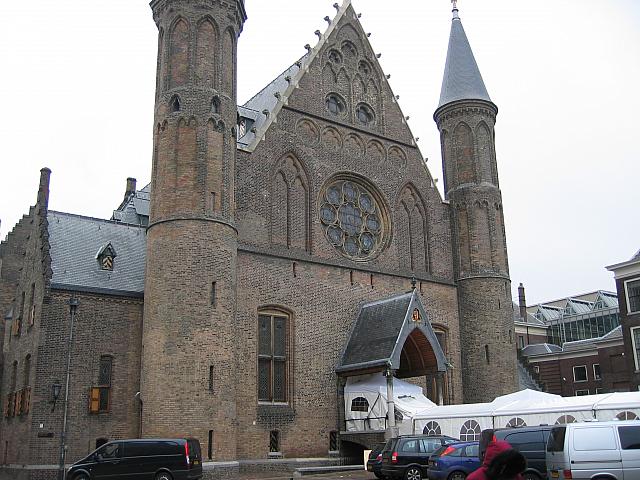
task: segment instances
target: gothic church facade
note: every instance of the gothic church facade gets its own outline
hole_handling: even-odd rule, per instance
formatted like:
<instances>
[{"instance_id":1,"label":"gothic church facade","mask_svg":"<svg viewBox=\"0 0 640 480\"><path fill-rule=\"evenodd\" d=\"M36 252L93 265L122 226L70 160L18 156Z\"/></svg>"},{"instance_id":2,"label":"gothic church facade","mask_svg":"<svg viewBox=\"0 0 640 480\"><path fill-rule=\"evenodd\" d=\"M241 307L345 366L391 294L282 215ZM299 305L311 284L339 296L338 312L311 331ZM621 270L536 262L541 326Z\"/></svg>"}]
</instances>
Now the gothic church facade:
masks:
<instances>
[{"instance_id":1,"label":"gothic church facade","mask_svg":"<svg viewBox=\"0 0 640 480\"><path fill-rule=\"evenodd\" d=\"M140 191L129 178L124 199L111 218L103 220L48 210L50 170L42 169L37 201L0 246L0 308L5 316L2 380L3 416L0 432L0 454L13 478L43 478L45 470L16 467L57 464L68 351L71 344L67 460L77 460L101 442L118 438L192 436L200 439L205 460L224 461L263 459L276 455L292 458L324 457L340 447L340 432L345 431L342 391L346 377L383 371L422 385L433 400L448 403L487 401L518 389L508 262L494 141L497 110L487 92L455 8L440 104L433 117L441 136L446 198L441 197L350 1L346 0L315 47L249 101L238 107L236 98L237 44L246 16L244 1L154 0L150 3L159 32L152 182ZM396 323L393 309L362 309L405 297L411 291L419 329ZM392 355L375 346L389 341L399 345ZM363 311L376 311L365 320L374 327L363 335Z\"/></svg>"}]
</instances>

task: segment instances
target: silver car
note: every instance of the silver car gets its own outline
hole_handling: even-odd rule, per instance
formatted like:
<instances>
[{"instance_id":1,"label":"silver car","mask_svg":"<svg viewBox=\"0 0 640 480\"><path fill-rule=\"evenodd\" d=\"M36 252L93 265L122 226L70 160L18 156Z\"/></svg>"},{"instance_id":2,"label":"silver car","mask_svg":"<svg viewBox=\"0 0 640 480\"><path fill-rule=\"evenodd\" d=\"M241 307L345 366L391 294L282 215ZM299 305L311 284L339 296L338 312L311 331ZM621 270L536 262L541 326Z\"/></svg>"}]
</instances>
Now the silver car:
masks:
<instances>
[{"instance_id":1,"label":"silver car","mask_svg":"<svg viewBox=\"0 0 640 480\"><path fill-rule=\"evenodd\" d=\"M547 445L546 459L548 480L596 480L640 480L640 421L618 421L575 423L554 426L551 431Z\"/></svg>"}]
</instances>

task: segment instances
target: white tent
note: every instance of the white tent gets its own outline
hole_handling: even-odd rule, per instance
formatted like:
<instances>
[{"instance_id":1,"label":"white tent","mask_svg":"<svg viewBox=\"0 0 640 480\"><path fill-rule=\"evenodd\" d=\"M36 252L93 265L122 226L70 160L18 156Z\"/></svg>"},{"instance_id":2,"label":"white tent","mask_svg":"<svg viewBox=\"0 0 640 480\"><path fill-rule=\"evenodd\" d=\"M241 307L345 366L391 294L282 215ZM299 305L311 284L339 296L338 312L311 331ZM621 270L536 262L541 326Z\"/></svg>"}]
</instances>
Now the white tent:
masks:
<instances>
[{"instance_id":1,"label":"white tent","mask_svg":"<svg viewBox=\"0 0 640 480\"><path fill-rule=\"evenodd\" d=\"M482 429L530 425L552 424L576 421L624 419L640 419L640 392L630 392L571 397L566 397L530 390L524 390L499 397L489 403L437 406L425 397L421 387L394 378L394 399L398 426L401 434L420 433L443 434L466 440L477 439ZM386 426L387 398L386 378L381 373L348 378L345 388L345 416L348 431L384 430Z\"/></svg>"},{"instance_id":2,"label":"white tent","mask_svg":"<svg viewBox=\"0 0 640 480\"><path fill-rule=\"evenodd\" d=\"M384 430L386 426L387 400L387 390L386 379L381 372L375 374L349 377L344 390L346 427L348 431ZM412 434L412 419L419 412L436 405L425 397L421 387L393 378L393 392L396 414L396 423L402 434Z\"/></svg>"}]
</instances>

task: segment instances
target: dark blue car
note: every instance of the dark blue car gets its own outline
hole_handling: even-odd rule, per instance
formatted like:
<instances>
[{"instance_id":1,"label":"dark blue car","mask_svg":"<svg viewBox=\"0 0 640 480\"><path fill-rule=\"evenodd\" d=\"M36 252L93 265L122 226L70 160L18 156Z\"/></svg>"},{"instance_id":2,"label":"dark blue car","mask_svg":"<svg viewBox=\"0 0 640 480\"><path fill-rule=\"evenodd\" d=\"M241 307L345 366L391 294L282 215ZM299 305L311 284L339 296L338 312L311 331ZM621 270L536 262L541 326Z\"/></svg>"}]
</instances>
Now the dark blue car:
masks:
<instances>
[{"instance_id":1,"label":"dark blue car","mask_svg":"<svg viewBox=\"0 0 640 480\"><path fill-rule=\"evenodd\" d=\"M479 442L476 441L472 442L457 442L441 447L432 454L429 460L429 464L427 473L429 480L464 480L468 474L480 467L481 463L479 459Z\"/></svg>"}]
</instances>

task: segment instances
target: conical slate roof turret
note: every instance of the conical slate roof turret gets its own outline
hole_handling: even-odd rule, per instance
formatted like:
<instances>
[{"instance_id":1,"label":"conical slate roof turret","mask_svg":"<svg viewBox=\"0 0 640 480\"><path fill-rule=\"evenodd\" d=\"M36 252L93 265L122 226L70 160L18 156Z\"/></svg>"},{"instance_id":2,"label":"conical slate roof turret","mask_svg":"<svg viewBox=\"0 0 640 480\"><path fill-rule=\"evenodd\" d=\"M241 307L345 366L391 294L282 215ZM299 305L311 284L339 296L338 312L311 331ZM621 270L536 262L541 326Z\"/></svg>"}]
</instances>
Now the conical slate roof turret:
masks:
<instances>
[{"instance_id":1,"label":"conical slate roof turret","mask_svg":"<svg viewBox=\"0 0 640 480\"><path fill-rule=\"evenodd\" d=\"M491 101L460 19L458 15L458 10L454 2L453 16L446 63L438 108L449 103L459 100L482 100Z\"/></svg>"}]
</instances>

